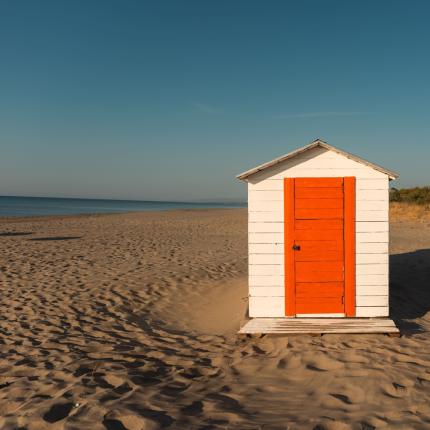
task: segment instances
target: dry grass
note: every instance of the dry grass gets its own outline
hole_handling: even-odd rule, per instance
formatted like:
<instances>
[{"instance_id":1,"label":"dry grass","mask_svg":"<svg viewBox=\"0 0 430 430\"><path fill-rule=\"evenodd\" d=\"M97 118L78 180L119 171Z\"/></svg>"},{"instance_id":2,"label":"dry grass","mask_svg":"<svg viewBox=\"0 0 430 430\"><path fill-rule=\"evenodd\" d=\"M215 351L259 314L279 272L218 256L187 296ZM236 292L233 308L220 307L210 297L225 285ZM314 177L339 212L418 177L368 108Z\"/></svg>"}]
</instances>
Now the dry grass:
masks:
<instances>
[{"instance_id":1,"label":"dry grass","mask_svg":"<svg viewBox=\"0 0 430 430\"><path fill-rule=\"evenodd\" d=\"M430 221L430 204L420 205L411 203L401 202L390 202L390 221Z\"/></svg>"}]
</instances>

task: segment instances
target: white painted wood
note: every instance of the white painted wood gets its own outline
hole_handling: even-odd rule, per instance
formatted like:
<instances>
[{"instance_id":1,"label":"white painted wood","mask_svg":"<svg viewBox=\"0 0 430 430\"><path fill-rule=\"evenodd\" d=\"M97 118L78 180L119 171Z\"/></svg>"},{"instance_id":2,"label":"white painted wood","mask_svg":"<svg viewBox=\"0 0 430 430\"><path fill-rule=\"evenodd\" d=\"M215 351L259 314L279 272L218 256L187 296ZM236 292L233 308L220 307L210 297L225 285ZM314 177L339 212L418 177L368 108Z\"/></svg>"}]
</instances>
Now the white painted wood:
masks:
<instances>
[{"instance_id":1,"label":"white painted wood","mask_svg":"<svg viewBox=\"0 0 430 430\"><path fill-rule=\"evenodd\" d=\"M284 233L252 233L252 232L248 234L249 243L258 244L279 243L284 243Z\"/></svg>"},{"instance_id":2,"label":"white painted wood","mask_svg":"<svg viewBox=\"0 0 430 430\"><path fill-rule=\"evenodd\" d=\"M356 243L356 253L359 254L373 254L371 253L378 254L387 253L388 255L388 243Z\"/></svg>"},{"instance_id":3,"label":"white painted wood","mask_svg":"<svg viewBox=\"0 0 430 430\"><path fill-rule=\"evenodd\" d=\"M356 199L359 201L373 201L375 202L384 201L388 202L389 196L388 190L386 189L367 189L365 190L361 189L357 189L356 192Z\"/></svg>"},{"instance_id":4,"label":"white painted wood","mask_svg":"<svg viewBox=\"0 0 430 430\"><path fill-rule=\"evenodd\" d=\"M377 274L388 275L388 265L385 263L381 263L379 264L372 264L356 265L356 274L359 275L366 274L364 275Z\"/></svg>"},{"instance_id":5,"label":"white painted wood","mask_svg":"<svg viewBox=\"0 0 430 430\"><path fill-rule=\"evenodd\" d=\"M249 276L271 276L284 275L284 266L280 264L264 264L254 265L250 264L248 272L249 272Z\"/></svg>"},{"instance_id":6,"label":"white painted wood","mask_svg":"<svg viewBox=\"0 0 430 430\"><path fill-rule=\"evenodd\" d=\"M248 255L248 259L249 265L264 265L266 264L271 265L275 264L284 267L284 255L283 253L281 254L250 254Z\"/></svg>"},{"instance_id":7,"label":"white painted wood","mask_svg":"<svg viewBox=\"0 0 430 430\"><path fill-rule=\"evenodd\" d=\"M248 212L248 221L251 222L283 222L284 220L284 216L283 212L279 211L275 212Z\"/></svg>"},{"instance_id":8,"label":"white painted wood","mask_svg":"<svg viewBox=\"0 0 430 430\"><path fill-rule=\"evenodd\" d=\"M389 203L387 198L386 200L376 201L358 200L356 205L358 209L361 205L362 206L367 210L376 211L376 210L381 211L388 211L389 207Z\"/></svg>"},{"instance_id":9,"label":"white painted wood","mask_svg":"<svg viewBox=\"0 0 430 430\"><path fill-rule=\"evenodd\" d=\"M381 285L356 285L356 296L362 295L363 296L373 295L378 296L384 296L384 295L388 297L389 293L389 290L388 283Z\"/></svg>"},{"instance_id":10,"label":"white painted wood","mask_svg":"<svg viewBox=\"0 0 430 430\"><path fill-rule=\"evenodd\" d=\"M364 211L360 210L356 210L356 221L388 221L389 217L388 211L384 210L368 210Z\"/></svg>"},{"instance_id":11,"label":"white painted wood","mask_svg":"<svg viewBox=\"0 0 430 430\"><path fill-rule=\"evenodd\" d=\"M248 225L248 232L251 233L283 233L284 231L284 223L282 222L249 222Z\"/></svg>"},{"instance_id":12,"label":"white painted wood","mask_svg":"<svg viewBox=\"0 0 430 430\"><path fill-rule=\"evenodd\" d=\"M357 274L356 277L356 284L359 285L381 285L388 284L388 274Z\"/></svg>"},{"instance_id":13,"label":"white painted wood","mask_svg":"<svg viewBox=\"0 0 430 430\"><path fill-rule=\"evenodd\" d=\"M284 181L281 179L266 179L268 180L260 181L249 181L248 183L248 187L249 191L280 191L282 192L284 188Z\"/></svg>"},{"instance_id":14,"label":"white painted wood","mask_svg":"<svg viewBox=\"0 0 430 430\"><path fill-rule=\"evenodd\" d=\"M361 222L356 222L356 232L359 233L383 232L388 232L389 230L389 225L388 221L373 221L367 222L359 221Z\"/></svg>"},{"instance_id":15,"label":"white painted wood","mask_svg":"<svg viewBox=\"0 0 430 430\"><path fill-rule=\"evenodd\" d=\"M362 178L357 180L356 183L356 191L361 190L388 190L389 185L389 181L387 177L379 179L370 179Z\"/></svg>"},{"instance_id":16,"label":"white painted wood","mask_svg":"<svg viewBox=\"0 0 430 430\"><path fill-rule=\"evenodd\" d=\"M285 301L283 297L249 297L249 317L285 317Z\"/></svg>"},{"instance_id":17,"label":"white painted wood","mask_svg":"<svg viewBox=\"0 0 430 430\"><path fill-rule=\"evenodd\" d=\"M384 232L357 232L356 235L356 243L388 243L389 241L389 235L388 231Z\"/></svg>"},{"instance_id":18,"label":"white painted wood","mask_svg":"<svg viewBox=\"0 0 430 430\"><path fill-rule=\"evenodd\" d=\"M250 286L249 289L249 296L266 297L280 297L284 298L285 296L285 287L280 287L266 286L262 287L254 286Z\"/></svg>"},{"instance_id":19,"label":"white painted wood","mask_svg":"<svg viewBox=\"0 0 430 430\"><path fill-rule=\"evenodd\" d=\"M388 253L379 253L367 254L363 253L365 254L356 254L356 263L358 267L358 265L375 264L382 264L387 265L388 268L389 257Z\"/></svg>"},{"instance_id":20,"label":"white painted wood","mask_svg":"<svg viewBox=\"0 0 430 430\"><path fill-rule=\"evenodd\" d=\"M357 296L356 299L356 306L360 307L363 306L368 306L373 307L377 306L388 307L388 296L377 296L371 295L373 296Z\"/></svg>"},{"instance_id":21,"label":"white painted wood","mask_svg":"<svg viewBox=\"0 0 430 430\"><path fill-rule=\"evenodd\" d=\"M258 201L281 201L283 202L284 197L283 190L281 189L277 191L250 190L248 192L248 204L249 202Z\"/></svg>"},{"instance_id":22,"label":"white painted wood","mask_svg":"<svg viewBox=\"0 0 430 430\"><path fill-rule=\"evenodd\" d=\"M330 333L391 333L396 334L400 332L392 320L384 318L351 318L333 317L285 318L255 318L248 320L244 326L240 329L239 333L276 333L283 334Z\"/></svg>"},{"instance_id":23,"label":"white painted wood","mask_svg":"<svg viewBox=\"0 0 430 430\"><path fill-rule=\"evenodd\" d=\"M271 212L275 211L282 212L284 211L284 204L282 200L274 201L264 201L252 200L248 202L248 211L253 212Z\"/></svg>"},{"instance_id":24,"label":"white painted wood","mask_svg":"<svg viewBox=\"0 0 430 430\"><path fill-rule=\"evenodd\" d=\"M284 287L285 283L283 274L281 275L282 274L278 275L265 276L255 275L249 275L248 280L249 278L249 284L250 286L261 287L267 286L280 287Z\"/></svg>"},{"instance_id":25,"label":"white painted wood","mask_svg":"<svg viewBox=\"0 0 430 430\"><path fill-rule=\"evenodd\" d=\"M249 254L284 254L284 245L282 244L249 244L248 248L249 250Z\"/></svg>"},{"instance_id":26,"label":"white painted wood","mask_svg":"<svg viewBox=\"0 0 430 430\"><path fill-rule=\"evenodd\" d=\"M374 307L363 307L359 306L361 307L356 307L356 316L359 317L387 317L389 314L389 308L388 306Z\"/></svg>"}]
</instances>

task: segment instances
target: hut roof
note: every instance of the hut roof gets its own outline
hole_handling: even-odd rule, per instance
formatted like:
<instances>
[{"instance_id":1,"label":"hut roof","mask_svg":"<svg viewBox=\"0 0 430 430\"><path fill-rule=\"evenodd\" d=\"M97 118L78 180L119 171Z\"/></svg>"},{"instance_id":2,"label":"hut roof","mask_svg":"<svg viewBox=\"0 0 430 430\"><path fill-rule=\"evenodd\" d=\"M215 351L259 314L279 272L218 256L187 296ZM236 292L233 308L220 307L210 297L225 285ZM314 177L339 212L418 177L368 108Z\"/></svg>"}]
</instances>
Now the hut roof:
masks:
<instances>
[{"instance_id":1,"label":"hut roof","mask_svg":"<svg viewBox=\"0 0 430 430\"><path fill-rule=\"evenodd\" d=\"M368 161L350 153L335 147L327 143L320 139L317 139L305 146L297 149L289 153L279 157L273 160L257 166L238 175L236 177L241 180L245 180L252 175L256 173L295 157L296 156L309 150L319 147L335 152L348 158L374 169L387 175L390 180L396 179L399 175L395 172Z\"/></svg>"}]
</instances>

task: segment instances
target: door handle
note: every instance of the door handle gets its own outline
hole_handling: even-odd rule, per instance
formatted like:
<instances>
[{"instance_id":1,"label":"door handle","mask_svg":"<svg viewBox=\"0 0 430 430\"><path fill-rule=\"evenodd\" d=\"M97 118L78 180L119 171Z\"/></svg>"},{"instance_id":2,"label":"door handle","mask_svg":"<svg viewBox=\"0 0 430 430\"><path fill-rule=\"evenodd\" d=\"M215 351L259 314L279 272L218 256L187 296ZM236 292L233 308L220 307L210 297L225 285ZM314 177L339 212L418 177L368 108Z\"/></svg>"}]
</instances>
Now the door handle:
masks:
<instances>
[{"instance_id":1,"label":"door handle","mask_svg":"<svg viewBox=\"0 0 430 430\"><path fill-rule=\"evenodd\" d=\"M293 250L298 250L296 251L300 250L300 245L296 245L295 243L292 247Z\"/></svg>"}]
</instances>

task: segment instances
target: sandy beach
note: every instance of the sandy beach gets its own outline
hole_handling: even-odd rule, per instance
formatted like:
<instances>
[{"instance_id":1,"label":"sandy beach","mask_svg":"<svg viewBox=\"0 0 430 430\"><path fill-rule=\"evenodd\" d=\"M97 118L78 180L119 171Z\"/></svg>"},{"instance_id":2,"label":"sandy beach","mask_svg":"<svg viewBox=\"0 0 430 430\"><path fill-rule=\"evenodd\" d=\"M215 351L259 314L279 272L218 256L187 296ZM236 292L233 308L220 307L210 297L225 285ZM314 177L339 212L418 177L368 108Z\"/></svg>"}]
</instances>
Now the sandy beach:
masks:
<instances>
[{"instance_id":1,"label":"sandy beach","mask_svg":"<svg viewBox=\"0 0 430 430\"><path fill-rule=\"evenodd\" d=\"M402 331L401 339L381 335L270 336L239 338L236 333L247 315L247 209L221 209L217 210L190 210L109 215L7 219L0 220L0 305L0 429L75 429L107 430L178 429L302 429L319 430L430 429L430 221L394 221L391 225L391 314Z\"/></svg>"}]
</instances>

